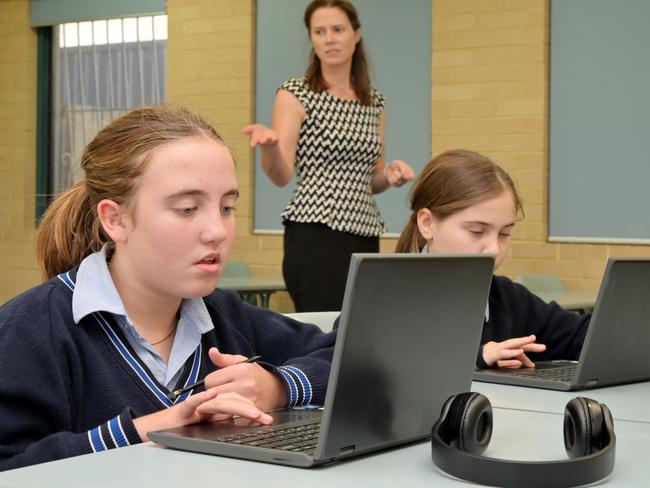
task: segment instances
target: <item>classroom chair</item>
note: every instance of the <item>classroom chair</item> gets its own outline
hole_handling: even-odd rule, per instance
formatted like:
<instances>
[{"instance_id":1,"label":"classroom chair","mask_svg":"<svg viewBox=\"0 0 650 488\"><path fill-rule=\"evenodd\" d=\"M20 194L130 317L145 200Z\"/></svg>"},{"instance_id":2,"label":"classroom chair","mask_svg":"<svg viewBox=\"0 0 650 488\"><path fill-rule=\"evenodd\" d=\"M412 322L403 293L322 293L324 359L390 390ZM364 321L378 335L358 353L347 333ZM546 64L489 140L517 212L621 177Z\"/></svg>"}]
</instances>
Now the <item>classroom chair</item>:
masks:
<instances>
[{"instance_id":1,"label":"classroom chair","mask_svg":"<svg viewBox=\"0 0 650 488\"><path fill-rule=\"evenodd\" d=\"M555 300L565 292L565 289L560 279L557 275L545 274L531 274L529 275L521 275L516 278L515 282L522 284L532 292L537 295L548 300L548 296ZM583 308L568 308L566 309L581 314L585 313L587 310Z\"/></svg>"},{"instance_id":2,"label":"classroom chair","mask_svg":"<svg viewBox=\"0 0 650 488\"><path fill-rule=\"evenodd\" d=\"M523 285L534 293L556 293L560 294L564 291L564 287L559 277L555 275L547 274L531 274L529 275L521 275L517 277L515 281Z\"/></svg>"}]
</instances>

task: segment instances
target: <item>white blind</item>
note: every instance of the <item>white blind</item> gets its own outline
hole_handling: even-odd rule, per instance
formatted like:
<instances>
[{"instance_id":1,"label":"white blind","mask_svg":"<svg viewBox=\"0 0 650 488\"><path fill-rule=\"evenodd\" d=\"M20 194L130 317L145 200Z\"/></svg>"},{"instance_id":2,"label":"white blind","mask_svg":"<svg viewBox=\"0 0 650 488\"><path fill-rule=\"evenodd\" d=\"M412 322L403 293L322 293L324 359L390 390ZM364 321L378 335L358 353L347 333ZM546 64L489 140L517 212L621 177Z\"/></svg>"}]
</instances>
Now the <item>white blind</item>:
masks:
<instances>
[{"instance_id":1,"label":"white blind","mask_svg":"<svg viewBox=\"0 0 650 488\"><path fill-rule=\"evenodd\" d=\"M138 106L163 103L165 95L167 24L167 15L161 15L60 24L55 27L53 49L53 139L50 194L58 194L80 178L79 161L84 147L101 128L115 118Z\"/></svg>"}]
</instances>

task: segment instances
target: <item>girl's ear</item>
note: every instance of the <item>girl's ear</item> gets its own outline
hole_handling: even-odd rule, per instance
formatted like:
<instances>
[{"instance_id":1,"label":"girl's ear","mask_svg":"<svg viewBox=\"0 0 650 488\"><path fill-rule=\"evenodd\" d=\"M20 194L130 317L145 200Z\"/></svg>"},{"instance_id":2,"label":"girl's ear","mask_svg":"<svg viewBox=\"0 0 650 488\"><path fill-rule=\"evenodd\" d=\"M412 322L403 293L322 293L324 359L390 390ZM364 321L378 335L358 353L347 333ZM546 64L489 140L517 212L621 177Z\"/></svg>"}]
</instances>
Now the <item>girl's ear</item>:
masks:
<instances>
[{"instance_id":1,"label":"girl's ear","mask_svg":"<svg viewBox=\"0 0 650 488\"><path fill-rule=\"evenodd\" d=\"M128 216L123 207L114 201L109 199L104 199L99 202L97 206L97 211L98 217L103 228L107 235L115 242L126 242L127 238L127 232L129 221Z\"/></svg>"},{"instance_id":2,"label":"girl's ear","mask_svg":"<svg viewBox=\"0 0 650 488\"><path fill-rule=\"evenodd\" d=\"M422 235L427 242L429 242L433 240L435 226L437 222L437 220L429 209L423 208L417 211L417 222L419 230Z\"/></svg>"},{"instance_id":3,"label":"girl's ear","mask_svg":"<svg viewBox=\"0 0 650 488\"><path fill-rule=\"evenodd\" d=\"M355 32L355 44L356 44L360 41L362 33L362 29L360 26Z\"/></svg>"}]
</instances>

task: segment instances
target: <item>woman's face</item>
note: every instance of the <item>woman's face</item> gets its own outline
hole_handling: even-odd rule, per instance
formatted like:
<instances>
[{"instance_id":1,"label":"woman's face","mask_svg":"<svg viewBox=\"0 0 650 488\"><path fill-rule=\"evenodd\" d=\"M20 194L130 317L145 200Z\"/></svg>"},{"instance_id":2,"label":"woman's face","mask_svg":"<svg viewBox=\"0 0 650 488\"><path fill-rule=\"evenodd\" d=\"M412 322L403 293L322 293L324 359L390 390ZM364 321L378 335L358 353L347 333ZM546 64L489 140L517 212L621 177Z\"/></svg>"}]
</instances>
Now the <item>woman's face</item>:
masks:
<instances>
[{"instance_id":1,"label":"woman's face","mask_svg":"<svg viewBox=\"0 0 650 488\"><path fill-rule=\"evenodd\" d=\"M137 186L131 206L132 215L127 214L123 241L116 243L115 259L120 261L119 283L126 283L130 289L163 299L193 298L204 296L213 291L234 243L235 235L235 204L239 194L233 159L224 145L210 138L197 136L183 139L161 146L152 153L147 167Z\"/></svg>"},{"instance_id":2,"label":"woman's face","mask_svg":"<svg viewBox=\"0 0 650 488\"><path fill-rule=\"evenodd\" d=\"M516 209L513 194L509 191L505 190L498 195L471 206L448 217L441 220L437 218L427 209L418 210L418 226L427 243L428 251L432 253L487 253L495 256L495 270L501 265L505 258L511 242L511 233L515 225Z\"/></svg>"},{"instance_id":3,"label":"woman's face","mask_svg":"<svg viewBox=\"0 0 650 488\"><path fill-rule=\"evenodd\" d=\"M310 37L314 50L322 65L331 66L339 66L351 62L357 43L361 36L361 29L355 30L344 11L335 7L323 7L314 11L310 20Z\"/></svg>"}]
</instances>

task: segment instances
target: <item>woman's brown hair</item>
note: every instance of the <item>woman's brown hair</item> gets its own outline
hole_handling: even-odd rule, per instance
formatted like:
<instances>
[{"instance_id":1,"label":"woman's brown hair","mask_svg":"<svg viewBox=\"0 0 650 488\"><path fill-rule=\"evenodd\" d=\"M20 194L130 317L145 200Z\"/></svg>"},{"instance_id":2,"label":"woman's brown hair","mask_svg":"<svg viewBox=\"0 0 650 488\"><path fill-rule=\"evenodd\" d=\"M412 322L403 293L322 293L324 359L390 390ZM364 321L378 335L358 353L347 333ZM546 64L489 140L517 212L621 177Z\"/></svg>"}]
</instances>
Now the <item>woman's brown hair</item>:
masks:
<instances>
[{"instance_id":1,"label":"woman's brown hair","mask_svg":"<svg viewBox=\"0 0 650 488\"><path fill-rule=\"evenodd\" d=\"M426 243L418 228L417 213L420 209L428 209L438 219L444 219L471 206L497 196L505 191L510 191L513 197L517 214L523 216L523 208L521 199L510 176L499 166L485 156L469 150L456 149L444 152L432 159L425 167L415 182L410 193L410 206L412 213L398 240L396 252L400 253L419 252Z\"/></svg>"},{"instance_id":2,"label":"woman's brown hair","mask_svg":"<svg viewBox=\"0 0 650 488\"><path fill-rule=\"evenodd\" d=\"M144 173L150 153L155 149L166 144L189 137L203 136L224 143L218 133L197 114L187 109L152 106L134 110L118 118L102 129L86 147L83 152L80 165L86 177L62 194L52 203L45 213L40 224L37 242L37 256L40 269L45 280L68 270L77 265L87 256L111 241L101 226L97 214L97 204L104 199L110 199L128 208L140 176Z\"/></svg>"},{"instance_id":3,"label":"woman's brown hair","mask_svg":"<svg viewBox=\"0 0 650 488\"><path fill-rule=\"evenodd\" d=\"M368 64L362 39L360 38L356 45L352 60L350 79L353 89L361 104L368 106L372 104ZM305 8L304 21L309 36L311 33L311 19L314 12L321 8L337 8L345 13L355 31L360 30L361 26L357 12L354 6L348 0L314 0ZM320 92L327 90L328 86L322 73L320 60L312 48L309 65L304 76L311 91Z\"/></svg>"}]
</instances>

